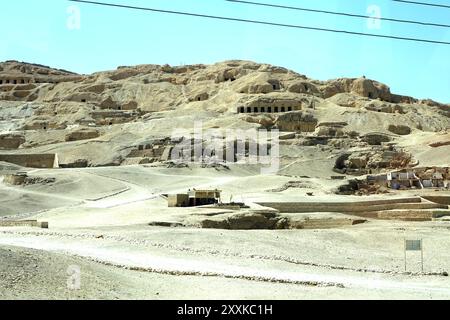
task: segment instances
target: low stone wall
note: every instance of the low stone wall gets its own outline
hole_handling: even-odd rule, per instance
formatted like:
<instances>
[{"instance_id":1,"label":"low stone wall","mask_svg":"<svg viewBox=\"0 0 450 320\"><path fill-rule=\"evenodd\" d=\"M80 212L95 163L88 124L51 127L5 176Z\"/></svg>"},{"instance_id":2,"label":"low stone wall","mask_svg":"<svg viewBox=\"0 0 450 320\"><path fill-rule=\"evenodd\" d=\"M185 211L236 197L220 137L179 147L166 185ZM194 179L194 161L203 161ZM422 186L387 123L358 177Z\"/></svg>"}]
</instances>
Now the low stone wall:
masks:
<instances>
[{"instance_id":1,"label":"low stone wall","mask_svg":"<svg viewBox=\"0 0 450 320\"><path fill-rule=\"evenodd\" d=\"M338 218L337 218L332 218L328 219L308 219L301 221L290 221L288 229L327 229L344 227L351 226L364 223L367 221L363 219Z\"/></svg>"},{"instance_id":2,"label":"low stone wall","mask_svg":"<svg viewBox=\"0 0 450 320\"><path fill-rule=\"evenodd\" d=\"M423 198L429 201L436 203L445 205L450 206L450 195L446 196L423 196Z\"/></svg>"},{"instance_id":3,"label":"low stone wall","mask_svg":"<svg viewBox=\"0 0 450 320\"><path fill-rule=\"evenodd\" d=\"M262 206L276 209L283 213L297 213L320 212L354 212L375 211L395 209L398 204L402 204L421 203L421 198L410 198L368 201L350 202L257 202L257 204Z\"/></svg>"},{"instance_id":4,"label":"low stone wall","mask_svg":"<svg viewBox=\"0 0 450 320\"><path fill-rule=\"evenodd\" d=\"M39 222L35 220L16 220L18 221L12 220L0 220L0 227L30 227L47 228L49 227L48 222Z\"/></svg>"},{"instance_id":5,"label":"low stone wall","mask_svg":"<svg viewBox=\"0 0 450 320\"><path fill-rule=\"evenodd\" d=\"M377 219L390 220L415 221L431 221L436 218L440 218L443 217L450 216L450 210L440 210L442 211L436 210L437 211L431 210L390 210L392 211L377 212Z\"/></svg>"},{"instance_id":6,"label":"low stone wall","mask_svg":"<svg viewBox=\"0 0 450 320\"><path fill-rule=\"evenodd\" d=\"M59 163L57 154L0 154L0 161L6 162L18 165L23 167L36 168L59 168Z\"/></svg>"}]
</instances>

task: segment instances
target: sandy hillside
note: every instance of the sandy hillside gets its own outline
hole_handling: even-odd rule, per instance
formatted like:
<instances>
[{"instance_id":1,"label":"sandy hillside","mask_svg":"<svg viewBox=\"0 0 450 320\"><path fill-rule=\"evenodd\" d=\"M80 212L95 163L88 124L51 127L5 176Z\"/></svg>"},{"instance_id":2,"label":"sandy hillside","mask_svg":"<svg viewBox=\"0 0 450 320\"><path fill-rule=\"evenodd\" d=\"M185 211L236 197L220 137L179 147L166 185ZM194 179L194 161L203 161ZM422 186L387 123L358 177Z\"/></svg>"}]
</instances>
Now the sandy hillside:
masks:
<instances>
[{"instance_id":1,"label":"sandy hillside","mask_svg":"<svg viewBox=\"0 0 450 320\"><path fill-rule=\"evenodd\" d=\"M247 61L226 61L212 65L164 66L154 65L124 66L114 70L85 75L34 64L8 61L0 64L0 261L0 299L340 299L448 299L450 295L450 250L450 193L448 189L450 157L450 105L392 93L388 85L364 78L319 81L285 68ZM194 189L221 189L221 201L232 206L168 207L167 195ZM441 184L427 188L392 188L371 183L373 178L401 170L416 173L424 180L439 180ZM405 272L404 239L423 239L424 271L417 252L408 252ZM81 287L74 291L67 285L71 265L81 270ZM49 228L6 225L26 220L47 221ZM217 150L230 152L231 160L223 161ZM177 157L182 146L189 148L182 158ZM196 158L190 147L196 148L204 157ZM194 135L200 123L203 130L201 136ZM261 150L270 152L266 163ZM233 146L242 143L242 151L236 151ZM260 153L252 154L252 144Z\"/></svg>"}]
</instances>

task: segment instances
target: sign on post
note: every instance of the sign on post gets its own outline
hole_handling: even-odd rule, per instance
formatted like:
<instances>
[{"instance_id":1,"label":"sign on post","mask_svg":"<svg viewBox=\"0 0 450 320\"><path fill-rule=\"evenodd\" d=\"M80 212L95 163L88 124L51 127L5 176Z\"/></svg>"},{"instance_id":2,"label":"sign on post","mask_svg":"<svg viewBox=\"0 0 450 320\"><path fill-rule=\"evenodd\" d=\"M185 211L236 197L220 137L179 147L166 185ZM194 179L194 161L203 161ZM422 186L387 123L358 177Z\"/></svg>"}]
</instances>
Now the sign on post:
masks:
<instances>
[{"instance_id":1,"label":"sign on post","mask_svg":"<svg viewBox=\"0 0 450 320\"><path fill-rule=\"evenodd\" d=\"M422 249L422 240L405 240L405 250L408 251L421 251Z\"/></svg>"},{"instance_id":2,"label":"sign on post","mask_svg":"<svg viewBox=\"0 0 450 320\"><path fill-rule=\"evenodd\" d=\"M405 259L405 273L407 270L407 259L406 255L407 251L420 251L421 253L421 264L422 274L424 270L423 261L423 243L422 239L411 240L405 239L404 247Z\"/></svg>"}]
</instances>

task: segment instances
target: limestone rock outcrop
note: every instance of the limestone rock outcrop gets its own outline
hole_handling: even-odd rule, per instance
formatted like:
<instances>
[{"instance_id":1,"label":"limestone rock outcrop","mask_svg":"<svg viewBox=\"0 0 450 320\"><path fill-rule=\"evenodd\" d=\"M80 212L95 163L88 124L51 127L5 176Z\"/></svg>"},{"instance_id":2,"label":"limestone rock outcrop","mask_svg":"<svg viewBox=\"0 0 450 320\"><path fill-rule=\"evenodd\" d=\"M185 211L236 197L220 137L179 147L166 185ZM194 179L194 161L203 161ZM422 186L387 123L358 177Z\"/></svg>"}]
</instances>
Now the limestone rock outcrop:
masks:
<instances>
[{"instance_id":1,"label":"limestone rock outcrop","mask_svg":"<svg viewBox=\"0 0 450 320\"><path fill-rule=\"evenodd\" d=\"M389 125L388 128L389 131L395 134L400 135L407 135L411 134L412 131L411 128L405 125Z\"/></svg>"},{"instance_id":2,"label":"limestone rock outcrop","mask_svg":"<svg viewBox=\"0 0 450 320\"><path fill-rule=\"evenodd\" d=\"M353 83L351 88L351 92L355 93L363 97L374 99L379 99L385 101L390 101L391 97L390 88L385 85L375 81L364 78L357 78Z\"/></svg>"},{"instance_id":3,"label":"limestone rock outcrop","mask_svg":"<svg viewBox=\"0 0 450 320\"><path fill-rule=\"evenodd\" d=\"M25 139L24 135L11 133L12 134L1 134L0 137L0 149L18 149L24 142L25 144Z\"/></svg>"},{"instance_id":4,"label":"limestone rock outcrop","mask_svg":"<svg viewBox=\"0 0 450 320\"><path fill-rule=\"evenodd\" d=\"M295 112L290 112L283 114L279 116L276 122L276 126L282 131L305 132L314 132L316 128L318 121L311 112L303 111L293 111Z\"/></svg>"},{"instance_id":5,"label":"limestone rock outcrop","mask_svg":"<svg viewBox=\"0 0 450 320\"><path fill-rule=\"evenodd\" d=\"M72 141L87 140L96 138L100 136L100 135L99 131L95 129L83 128L78 130L77 130L70 133L66 135L65 140L65 141L69 142Z\"/></svg>"},{"instance_id":6,"label":"limestone rock outcrop","mask_svg":"<svg viewBox=\"0 0 450 320\"><path fill-rule=\"evenodd\" d=\"M317 155L330 165L336 153L344 150L375 149L406 142L398 135L416 134L419 128L425 136L417 141L425 146L444 139L426 138L450 127L450 106L427 99L421 100L391 93L389 87L376 81L364 78L341 78L324 81L314 80L285 68L247 61L230 60L210 65L199 64L178 66L154 65L123 66L113 70L84 75L37 65L17 62L0 63L0 148L22 148L23 152L36 153L50 149L62 157L63 166L88 166L151 162L161 157L137 152L135 159L129 158L136 146L153 140L170 138L176 129L191 133L195 122L202 122L205 128L217 130L278 129L284 131L280 157L285 161L295 161L306 147L316 148ZM286 170L292 174L301 169L293 165ZM433 149L436 153L445 151L446 145ZM421 160L432 162L433 156L424 156ZM4 136L12 132L21 132L14 136ZM65 142L86 140L80 143ZM355 167L357 160L352 160Z\"/></svg>"},{"instance_id":7,"label":"limestone rock outcrop","mask_svg":"<svg viewBox=\"0 0 450 320\"><path fill-rule=\"evenodd\" d=\"M289 85L288 90L289 92L296 93L301 93L318 95L321 93L320 92L316 86L310 82L302 80L303 81L298 81L293 83Z\"/></svg>"},{"instance_id":8,"label":"limestone rock outcrop","mask_svg":"<svg viewBox=\"0 0 450 320\"><path fill-rule=\"evenodd\" d=\"M370 133L363 136L362 139L364 141L370 145L374 146L379 145L380 145L383 143L392 141L390 140L392 139L388 136L384 134L380 133Z\"/></svg>"}]
</instances>

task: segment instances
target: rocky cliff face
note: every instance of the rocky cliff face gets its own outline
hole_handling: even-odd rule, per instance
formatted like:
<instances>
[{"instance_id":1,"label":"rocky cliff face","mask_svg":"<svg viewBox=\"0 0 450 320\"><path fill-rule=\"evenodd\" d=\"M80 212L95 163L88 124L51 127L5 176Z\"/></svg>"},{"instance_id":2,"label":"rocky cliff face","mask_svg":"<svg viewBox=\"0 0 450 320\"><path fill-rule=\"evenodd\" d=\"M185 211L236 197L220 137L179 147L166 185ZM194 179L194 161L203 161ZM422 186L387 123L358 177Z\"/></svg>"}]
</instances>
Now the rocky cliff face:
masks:
<instances>
[{"instance_id":1,"label":"rocky cliff face","mask_svg":"<svg viewBox=\"0 0 450 320\"><path fill-rule=\"evenodd\" d=\"M304 139L308 140L306 145L316 145L319 140L334 152L370 145L362 137L366 134L380 134L389 136L389 141L396 140L403 136L434 134L447 130L450 126L449 113L450 106L429 100L421 101L413 98L393 94L388 86L366 78L317 81L285 68L245 61L228 61L212 65L164 66L154 65L124 66L112 71L100 72L90 75L82 75L38 65L9 61L0 64L0 134L0 149L17 149L21 152L38 152L52 149L59 153L61 163L72 163L82 160L88 165L122 164L129 154L140 145L147 145L156 139L168 139L178 128L192 130L194 122L201 120L206 128L269 128L276 128L294 133L293 141L283 143L304 146ZM346 122L344 134L324 134L338 132L320 123ZM294 149L286 147L285 154L290 155Z\"/></svg>"}]
</instances>

